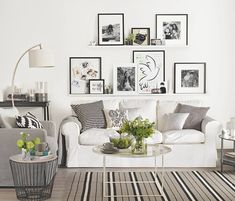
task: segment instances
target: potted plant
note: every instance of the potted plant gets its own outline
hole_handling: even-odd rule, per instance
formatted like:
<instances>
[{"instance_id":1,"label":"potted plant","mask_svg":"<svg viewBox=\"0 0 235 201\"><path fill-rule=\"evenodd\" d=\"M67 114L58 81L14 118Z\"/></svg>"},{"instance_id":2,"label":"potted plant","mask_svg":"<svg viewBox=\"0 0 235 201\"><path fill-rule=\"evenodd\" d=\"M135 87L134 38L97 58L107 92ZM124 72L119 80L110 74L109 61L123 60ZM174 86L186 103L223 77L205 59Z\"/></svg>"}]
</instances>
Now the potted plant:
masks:
<instances>
[{"instance_id":1,"label":"potted plant","mask_svg":"<svg viewBox=\"0 0 235 201\"><path fill-rule=\"evenodd\" d=\"M33 140L32 141L28 140L28 137L31 135L23 132L19 134L21 134L21 139L17 140L17 144L16 142L18 148L22 151L22 159L25 160L30 160L30 152L34 152L35 150L35 145L40 144L41 142L40 138L37 137Z\"/></svg>"},{"instance_id":2,"label":"potted plant","mask_svg":"<svg viewBox=\"0 0 235 201\"><path fill-rule=\"evenodd\" d=\"M126 45L133 45L134 35L135 34L131 33L127 36L125 43L126 41Z\"/></svg>"},{"instance_id":3,"label":"potted plant","mask_svg":"<svg viewBox=\"0 0 235 201\"><path fill-rule=\"evenodd\" d=\"M135 154L142 154L146 153L147 149L147 147L145 144L144 139L150 137L154 132L154 127L155 123L153 122L151 122L147 119L143 119L140 117L138 117L132 121L125 121L120 129L121 134L122 133L127 133L135 138L135 142L133 144L132 149L132 153Z\"/></svg>"}]
</instances>

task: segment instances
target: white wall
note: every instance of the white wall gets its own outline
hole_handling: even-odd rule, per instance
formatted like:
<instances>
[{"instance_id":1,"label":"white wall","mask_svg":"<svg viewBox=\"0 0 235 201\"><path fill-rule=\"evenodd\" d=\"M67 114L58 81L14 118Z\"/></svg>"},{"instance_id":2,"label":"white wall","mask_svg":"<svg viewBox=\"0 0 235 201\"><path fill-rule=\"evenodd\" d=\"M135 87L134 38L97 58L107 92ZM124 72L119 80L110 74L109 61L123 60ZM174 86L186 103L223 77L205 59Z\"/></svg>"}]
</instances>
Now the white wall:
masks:
<instances>
[{"instance_id":1,"label":"white wall","mask_svg":"<svg viewBox=\"0 0 235 201\"><path fill-rule=\"evenodd\" d=\"M103 60L102 72L103 77L107 82L111 82L112 68L112 64L116 62L131 62L132 49L112 48L94 48L88 47L89 40L97 40L97 13L108 12L121 12L125 13L125 29L127 34L132 27L150 27L152 37L155 37L155 14L160 13L189 13L189 47L185 48L170 48L166 49L166 78L171 84L170 91L172 91L173 75L173 62L199 61L203 61L207 62L207 95L199 96L194 96L191 98L200 98L212 107L209 114L225 124L230 116L235 116L235 91L233 81L234 81L235 67L233 52L235 31L233 10L235 6L234 0L176 0L150 0L146 1L138 0L133 1L129 0L124 1L102 0L97 1L91 0L82 1L76 0L0 0L0 88L4 89L9 86L15 63L24 50L33 45L41 42L45 46L54 50L56 57L56 68L47 70L31 69L27 69L28 63L26 56L23 60L17 73L16 83L26 88L33 88L35 85L35 81L47 81L49 85L49 92L51 103L51 119L59 123L61 119L70 113L70 109L69 105L71 101L87 97L72 96L68 94L69 82L68 84L69 73L68 58L71 56L101 56ZM166 98L185 98L182 96L174 96Z\"/></svg>"}]
</instances>

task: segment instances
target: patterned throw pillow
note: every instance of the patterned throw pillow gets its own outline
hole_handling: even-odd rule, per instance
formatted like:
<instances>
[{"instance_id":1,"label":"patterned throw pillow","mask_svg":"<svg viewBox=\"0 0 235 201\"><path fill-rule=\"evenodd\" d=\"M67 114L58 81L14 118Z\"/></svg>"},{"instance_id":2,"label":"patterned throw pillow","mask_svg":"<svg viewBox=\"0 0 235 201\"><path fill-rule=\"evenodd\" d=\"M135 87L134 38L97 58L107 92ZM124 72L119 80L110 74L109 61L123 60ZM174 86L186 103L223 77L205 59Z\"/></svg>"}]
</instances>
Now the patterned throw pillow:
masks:
<instances>
[{"instance_id":1,"label":"patterned throw pillow","mask_svg":"<svg viewBox=\"0 0 235 201\"><path fill-rule=\"evenodd\" d=\"M106 126L104 114L103 109L104 109L103 102L104 101L98 101L96 102L83 104L71 105L72 110L73 109L82 125L82 129L81 132L83 132L91 128L105 128Z\"/></svg>"},{"instance_id":2,"label":"patterned throw pillow","mask_svg":"<svg viewBox=\"0 0 235 201\"><path fill-rule=\"evenodd\" d=\"M116 130L120 129L120 128L124 122L128 120L128 110L121 110L117 109L115 110L104 110L105 116L106 118L107 128L112 128Z\"/></svg>"},{"instance_id":3,"label":"patterned throw pillow","mask_svg":"<svg viewBox=\"0 0 235 201\"><path fill-rule=\"evenodd\" d=\"M41 128L42 130L43 126L40 122L34 115L29 112L26 115L22 116L17 116L16 119L16 123L19 128Z\"/></svg>"}]
</instances>

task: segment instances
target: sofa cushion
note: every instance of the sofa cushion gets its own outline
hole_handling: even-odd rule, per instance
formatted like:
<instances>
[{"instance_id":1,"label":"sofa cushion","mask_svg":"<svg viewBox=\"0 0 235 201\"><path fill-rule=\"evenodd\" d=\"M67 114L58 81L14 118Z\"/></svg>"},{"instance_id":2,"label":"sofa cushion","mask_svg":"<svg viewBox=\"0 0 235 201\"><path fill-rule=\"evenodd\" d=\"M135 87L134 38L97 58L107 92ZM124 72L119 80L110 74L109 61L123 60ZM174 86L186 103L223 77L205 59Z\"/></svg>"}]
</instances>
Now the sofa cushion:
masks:
<instances>
[{"instance_id":1,"label":"sofa cushion","mask_svg":"<svg viewBox=\"0 0 235 201\"><path fill-rule=\"evenodd\" d=\"M8 108L6 109L0 108L0 127L3 128L15 128L17 127L16 122L16 118L19 114L19 112L16 107L11 107L13 108Z\"/></svg>"},{"instance_id":2,"label":"sofa cushion","mask_svg":"<svg viewBox=\"0 0 235 201\"><path fill-rule=\"evenodd\" d=\"M93 129L89 129L80 134L79 139L80 144L83 145L101 145L106 142L109 142L109 136L113 136L115 135L119 136L119 135L115 130L111 129L107 129L91 128Z\"/></svg>"},{"instance_id":3,"label":"sofa cushion","mask_svg":"<svg viewBox=\"0 0 235 201\"><path fill-rule=\"evenodd\" d=\"M187 105L197 106L201 106L202 102L199 100L180 101L172 101L162 100L158 100L157 105L157 126L158 130L162 131L164 126L165 118L165 116L163 115L170 113L174 113L178 104L178 103L189 104Z\"/></svg>"},{"instance_id":4,"label":"sofa cushion","mask_svg":"<svg viewBox=\"0 0 235 201\"><path fill-rule=\"evenodd\" d=\"M189 113L189 115L185 122L184 127L182 128L187 129L195 129L201 131L201 125L202 121L205 117L209 109L209 107L195 107L195 106L180 104L180 103L177 105L176 112L183 113Z\"/></svg>"},{"instance_id":5,"label":"sofa cushion","mask_svg":"<svg viewBox=\"0 0 235 201\"><path fill-rule=\"evenodd\" d=\"M116 130L119 130L123 123L128 120L128 111L126 110L120 110L118 109L114 110L110 110L104 109L105 119L106 117L107 128L112 128Z\"/></svg>"},{"instance_id":6,"label":"sofa cushion","mask_svg":"<svg viewBox=\"0 0 235 201\"><path fill-rule=\"evenodd\" d=\"M82 132L88 129L93 128L104 128L106 127L105 118L103 110L104 109L103 102L104 101L98 101L96 102L91 103L76 105L71 105L72 109L73 109L82 125Z\"/></svg>"},{"instance_id":7,"label":"sofa cushion","mask_svg":"<svg viewBox=\"0 0 235 201\"><path fill-rule=\"evenodd\" d=\"M170 114L165 114L166 121L164 123L163 131L174 130L181 130L183 127L187 118L189 115L189 113L168 113Z\"/></svg>"},{"instance_id":8,"label":"sofa cushion","mask_svg":"<svg viewBox=\"0 0 235 201\"><path fill-rule=\"evenodd\" d=\"M155 122L156 124L156 100L152 100L150 99L146 100L142 99L135 100L125 99L127 100L122 100L120 103L120 108L122 109L126 109L128 110L128 114L131 113L133 113L133 115L129 115L133 118L129 119L131 120L139 116L142 116L144 120L146 118L150 120L150 122ZM134 118L134 113L136 115Z\"/></svg>"},{"instance_id":9,"label":"sofa cushion","mask_svg":"<svg viewBox=\"0 0 235 201\"><path fill-rule=\"evenodd\" d=\"M167 131L162 133L163 137L163 143L168 144L190 144L201 143L205 142L205 135L201 132L197 130L193 129L185 129L181 130L175 130Z\"/></svg>"}]
</instances>

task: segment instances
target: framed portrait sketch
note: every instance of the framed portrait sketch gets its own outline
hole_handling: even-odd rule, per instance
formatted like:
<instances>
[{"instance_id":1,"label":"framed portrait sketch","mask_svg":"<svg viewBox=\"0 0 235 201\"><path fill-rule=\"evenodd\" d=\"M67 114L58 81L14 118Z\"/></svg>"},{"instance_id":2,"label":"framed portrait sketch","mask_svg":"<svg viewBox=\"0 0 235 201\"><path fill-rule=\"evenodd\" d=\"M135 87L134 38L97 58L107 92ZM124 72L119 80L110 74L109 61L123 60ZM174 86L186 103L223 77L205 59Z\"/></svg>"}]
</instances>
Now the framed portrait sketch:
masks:
<instances>
[{"instance_id":1,"label":"framed portrait sketch","mask_svg":"<svg viewBox=\"0 0 235 201\"><path fill-rule=\"evenodd\" d=\"M156 17L156 38L158 38L164 40L166 45L187 46L188 44L188 14L157 14Z\"/></svg>"},{"instance_id":2,"label":"framed portrait sketch","mask_svg":"<svg viewBox=\"0 0 235 201\"><path fill-rule=\"evenodd\" d=\"M85 94L89 93L88 87L88 83L90 79L101 79L101 57L71 57L69 58L70 72L70 94Z\"/></svg>"},{"instance_id":3,"label":"framed portrait sketch","mask_svg":"<svg viewBox=\"0 0 235 201\"><path fill-rule=\"evenodd\" d=\"M138 84L138 93L145 94L150 94L152 90L152 89L156 89L159 82L165 81L165 51L161 50L145 50L147 51L135 50L137 51L133 51L133 62L137 64L137 69L138 81L137 86Z\"/></svg>"},{"instance_id":4,"label":"framed portrait sketch","mask_svg":"<svg viewBox=\"0 0 235 201\"><path fill-rule=\"evenodd\" d=\"M104 94L104 92L105 84L104 79L90 79L89 82L89 93L92 94Z\"/></svg>"},{"instance_id":5,"label":"framed portrait sketch","mask_svg":"<svg viewBox=\"0 0 235 201\"><path fill-rule=\"evenodd\" d=\"M206 63L204 62L196 62L194 63L175 63L174 66L174 93L206 93Z\"/></svg>"},{"instance_id":6,"label":"framed portrait sketch","mask_svg":"<svg viewBox=\"0 0 235 201\"><path fill-rule=\"evenodd\" d=\"M137 94L137 71L136 64L132 63L128 64L124 64L116 65L114 66L113 75L113 86L114 94L127 95Z\"/></svg>"},{"instance_id":7,"label":"framed portrait sketch","mask_svg":"<svg viewBox=\"0 0 235 201\"><path fill-rule=\"evenodd\" d=\"M150 28L133 28L132 27L131 32L134 36L133 43L133 45L150 45Z\"/></svg>"},{"instance_id":8,"label":"framed portrait sketch","mask_svg":"<svg viewBox=\"0 0 235 201\"><path fill-rule=\"evenodd\" d=\"M124 45L124 14L122 13L102 13L98 14L98 45Z\"/></svg>"}]
</instances>

